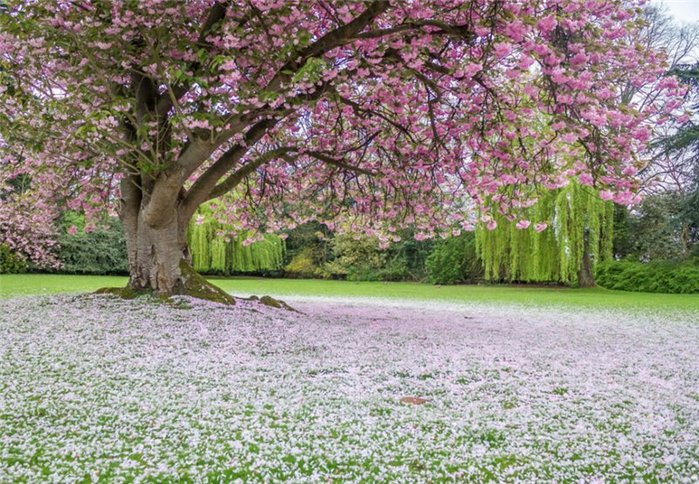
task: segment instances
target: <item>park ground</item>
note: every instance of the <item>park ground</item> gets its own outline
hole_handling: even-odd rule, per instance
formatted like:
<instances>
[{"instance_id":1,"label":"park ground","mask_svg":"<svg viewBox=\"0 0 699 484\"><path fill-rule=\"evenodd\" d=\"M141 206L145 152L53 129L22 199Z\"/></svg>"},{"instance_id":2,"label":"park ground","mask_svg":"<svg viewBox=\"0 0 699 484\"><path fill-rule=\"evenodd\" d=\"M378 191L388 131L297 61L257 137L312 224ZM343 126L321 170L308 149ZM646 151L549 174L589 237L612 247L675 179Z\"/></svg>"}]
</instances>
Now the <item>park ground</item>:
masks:
<instances>
[{"instance_id":1,"label":"park ground","mask_svg":"<svg viewBox=\"0 0 699 484\"><path fill-rule=\"evenodd\" d=\"M415 482L438 481L594 481L695 482L699 474L699 297L572 289L370 283L292 280L218 279L214 282L237 295L268 294L287 300L298 312L279 311L247 300L231 308L184 299L169 305L142 298L130 301L82 294L102 286L124 284L124 278L25 275L1 277L0 295L0 481L139 480L195 482L235 480L321 482L346 480Z\"/></svg>"},{"instance_id":2,"label":"park ground","mask_svg":"<svg viewBox=\"0 0 699 484\"><path fill-rule=\"evenodd\" d=\"M276 297L300 296L384 298L419 301L430 300L471 303L491 303L520 304L527 306L562 306L628 309L646 309L650 310L681 309L699 310L699 295L644 293L606 290L602 288L588 289L572 289L564 287L545 287L490 285L460 285L444 286L403 282L390 283L258 278L247 277L225 278L209 278L215 284L236 296L269 295ZM22 274L0 276L0 298L70 293L92 292L102 287L125 286L127 278L117 276L101 276Z\"/></svg>"}]
</instances>

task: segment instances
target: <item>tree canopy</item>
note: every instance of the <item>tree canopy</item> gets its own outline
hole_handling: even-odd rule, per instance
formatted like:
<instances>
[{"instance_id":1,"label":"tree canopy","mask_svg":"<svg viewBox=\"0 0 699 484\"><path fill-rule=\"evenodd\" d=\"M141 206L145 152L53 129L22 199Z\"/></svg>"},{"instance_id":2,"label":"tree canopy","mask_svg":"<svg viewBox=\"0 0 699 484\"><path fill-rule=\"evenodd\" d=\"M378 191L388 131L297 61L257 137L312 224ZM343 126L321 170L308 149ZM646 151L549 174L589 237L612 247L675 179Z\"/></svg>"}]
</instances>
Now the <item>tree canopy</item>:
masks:
<instances>
[{"instance_id":1,"label":"tree canopy","mask_svg":"<svg viewBox=\"0 0 699 484\"><path fill-rule=\"evenodd\" d=\"M645 165L639 157L651 135L651 123L662 123L681 106L683 89L673 77L664 77L666 58L633 34L642 27L641 2L621 0L545 0L528 2L481 0L368 1L188 0L107 1L103 0L9 0L0 16L0 184L29 173L33 188L23 196L44 200L67 200L67 205L91 213L111 206L120 209L133 263L147 252L137 240L176 222L178 235L202 203L219 198L232 222L242 229L272 232L313 219L394 240L399 227L414 226L419 238L469 229L479 220L491 226L498 214L517 220L521 209L534 205L539 188L558 189L573 179L596 187L604 198L627 204L635 200L635 173ZM654 95L640 102L622 97L621 85L643 86Z\"/></svg>"}]
</instances>

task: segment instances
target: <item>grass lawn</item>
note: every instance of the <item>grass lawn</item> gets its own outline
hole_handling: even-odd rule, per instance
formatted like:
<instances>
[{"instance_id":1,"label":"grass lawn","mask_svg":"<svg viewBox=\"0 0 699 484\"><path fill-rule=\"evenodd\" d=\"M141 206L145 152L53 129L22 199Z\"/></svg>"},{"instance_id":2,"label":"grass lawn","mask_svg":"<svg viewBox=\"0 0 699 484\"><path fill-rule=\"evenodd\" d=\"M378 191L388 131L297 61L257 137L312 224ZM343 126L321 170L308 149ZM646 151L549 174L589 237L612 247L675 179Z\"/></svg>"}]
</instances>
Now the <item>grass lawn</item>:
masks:
<instances>
[{"instance_id":1,"label":"grass lawn","mask_svg":"<svg viewBox=\"0 0 699 484\"><path fill-rule=\"evenodd\" d=\"M546 288L537 287L472 285L452 286L437 286L426 284L277 279L250 278L246 277L226 278L212 277L211 281L235 295L266 294L281 297L295 295L301 296L352 297L374 297L419 300L430 300L537 305L568 305L586 307L632 309L678 309L699 310L699 295L683 295L640 293L594 289ZM71 292L89 292L105 286L120 286L126 284L126 278L115 276L87 276L29 274L25 275L0 275L0 297Z\"/></svg>"},{"instance_id":2,"label":"grass lawn","mask_svg":"<svg viewBox=\"0 0 699 484\"><path fill-rule=\"evenodd\" d=\"M699 297L614 291L502 286L437 286L422 284L243 278L211 278L215 283L235 295L266 294L289 299L300 312L278 311L247 300L228 308L204 303L154 304L152 300L63 295L37 298L12 296L90 292L100 287L125 285L127 278L30 274L0 276L0 482L228 482L232 481L355 482L604 482L693 482L699 473L699 378L695 354L699 339Z\"/></svg>"},{"instance_id":3,"label":"grass lawn","mask_svg":"<svg viewBox=\"0 0 699 484\"><path fill-rule=\"evenodd\" d=\"M468 304L390 299L295 299L298 312L276 310L247 301L228 307L195 302L177 305L154 304L152 300L60 295L51 297L0 299L0 482L286 482L694 482L699 474L699 373L695 355L699 342L698 312L628 311L613 309ZM381 289L381 284L305 283L307 292L313 287ZM439 290L425 286L387 285L391 288Z\"/></svg>"}]
</instances>

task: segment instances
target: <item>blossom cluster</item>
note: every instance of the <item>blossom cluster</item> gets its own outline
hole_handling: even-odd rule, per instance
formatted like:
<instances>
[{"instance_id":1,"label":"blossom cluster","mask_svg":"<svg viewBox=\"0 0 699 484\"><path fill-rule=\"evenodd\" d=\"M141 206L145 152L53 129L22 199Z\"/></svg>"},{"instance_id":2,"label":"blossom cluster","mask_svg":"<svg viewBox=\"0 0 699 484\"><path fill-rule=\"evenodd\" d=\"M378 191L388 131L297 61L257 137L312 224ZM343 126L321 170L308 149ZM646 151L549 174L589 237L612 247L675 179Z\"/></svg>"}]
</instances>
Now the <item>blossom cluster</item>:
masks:
<instances>
[{"instance_id":1,"label":"blossom cluster","mask_svg":"<svg viewBox=\"0 0 699 484\"><path fill-rule=\"evenodd\" d=\"M139 186L145 202L163 200L150 192L169 189L173 211L181 199L188 217L200 203L234 190L221 211L244 228L274 232L313 218L356 231L378 231L389 241L400 226L415 226L418 236L428 237L471 228L478 221L489 225L495 212L515 219L536 201L538 190L559 188L573 178L602 190L603 197L627 204L635 201L635 175L645 162L640 159L654 128L680 112L683 90L673 77L663 77L666 65L663 54L645 46L634 34L641 27L640 0L550 0L538 2L478 0L374 1L278 1L150 0L131 2L8 0L0 24L0 151L20 161L0 164L0 180L31 173L35 189L47 200L70 198L70 205L92 212L117 203L121 180ZM623 98L627 86L644 87L649 102Z\"/></svg>"}]
</instances>

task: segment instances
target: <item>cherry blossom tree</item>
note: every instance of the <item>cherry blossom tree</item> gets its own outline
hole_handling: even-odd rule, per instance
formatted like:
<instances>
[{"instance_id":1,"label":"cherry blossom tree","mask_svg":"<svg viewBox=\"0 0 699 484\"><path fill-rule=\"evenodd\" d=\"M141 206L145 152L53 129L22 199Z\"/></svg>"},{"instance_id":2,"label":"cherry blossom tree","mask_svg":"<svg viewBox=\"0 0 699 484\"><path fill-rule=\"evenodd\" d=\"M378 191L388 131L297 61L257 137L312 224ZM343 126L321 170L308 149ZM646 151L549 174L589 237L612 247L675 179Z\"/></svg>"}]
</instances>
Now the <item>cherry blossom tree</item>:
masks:
<instances>
[{"instance_id":1,"label":"cherry blossom tree","mask_svg":"<svg viewBox=\"0 0 699 484\"><path fill-rule=\"evenodd\" d=\"M424 0L418 1L216 0L7 0L0 16L0 91L1 181L30 173L37 199L62 201L91 215L116 203L127 237L131 288L168 295L192 290L185 230L197 207L210 201L241 228L271 233L312 219L392 240L398 229L410 224L421 238L460 231L480 222L492 226L497 212L512 218L536 202L537 187L558 188L575 178L599 187L606 197L625 204L635 199L635 174L644 162L637 158L651 135L650 121L661 122L680 106L681 89L673 78L664 77L665 57L630 34L642 27L641 4L634 0ZM656 95L642 106L626 99L614 87L629 83L652 90Z\"/></svg>"}]
</instances>

